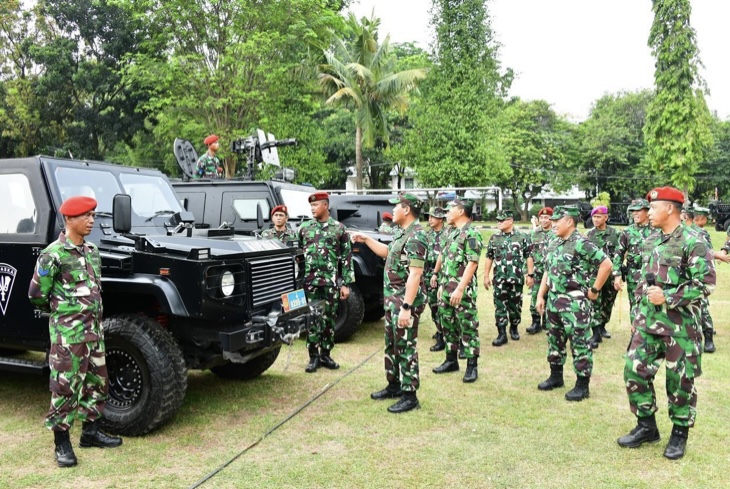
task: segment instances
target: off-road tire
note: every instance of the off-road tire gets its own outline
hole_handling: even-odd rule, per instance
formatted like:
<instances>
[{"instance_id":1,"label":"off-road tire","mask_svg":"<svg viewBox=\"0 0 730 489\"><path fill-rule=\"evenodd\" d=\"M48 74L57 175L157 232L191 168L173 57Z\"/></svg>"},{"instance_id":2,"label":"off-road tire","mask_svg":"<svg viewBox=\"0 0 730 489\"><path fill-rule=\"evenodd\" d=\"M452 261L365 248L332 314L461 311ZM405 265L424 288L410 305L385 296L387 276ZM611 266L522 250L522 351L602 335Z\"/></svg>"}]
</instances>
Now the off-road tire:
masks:
<instances>
[{"instance_id":1,"label":"off-road tire","mask_svg":"<svg viewBox=\"0 0 730 489\"><path fill-rule=\"evenodd\" d=\"M338 313L335 326L334 337L336 343L345 342L356 332L363 320L364 314L364 302L361 293L355 284L350 286L350 293L348 299L339 301Z\"/></svg>"},{"instance_id":2,"label":"off-road tire","mask_svg":"<svg viewBox=\"0 0 730 489\"><path fill-rule=\"evenodd\" d=\"M152 319L142 315L129 315L112 316L103 321L106 349L106 360L109 376L109 396L102 421L103 428L112 433L129 436L138 436L148 433L170 420L181 406L187 389L187 370L181 350L171 335Z\"/></svg>"},{"instance_id":3,"label":"off-road tire","mask_svg":"<svg viewBox=\"0 0 730 489\"><path fill-rule=\"evenodd\" d=\"M235 363L231 362L211 368L211 371L217 376L224 379L241 380L250 380L258 377L271 367L276 360L282 347L280 346L272 350L245 363Z\"/></svg>"}]
</instances>

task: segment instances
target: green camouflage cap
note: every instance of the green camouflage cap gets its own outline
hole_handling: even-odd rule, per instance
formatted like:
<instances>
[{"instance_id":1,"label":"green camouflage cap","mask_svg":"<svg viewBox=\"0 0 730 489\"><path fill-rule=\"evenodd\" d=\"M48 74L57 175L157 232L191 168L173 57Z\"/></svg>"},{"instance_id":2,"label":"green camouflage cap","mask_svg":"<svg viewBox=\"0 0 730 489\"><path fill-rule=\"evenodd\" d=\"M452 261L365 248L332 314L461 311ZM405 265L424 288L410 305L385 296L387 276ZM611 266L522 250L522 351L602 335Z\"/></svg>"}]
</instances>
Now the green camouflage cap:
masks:
<instances>
[{"instance_id":1,"label":"green camouflage cap","mask_svg":"<svg viewBox=\"0 0 730 489\"><path fill-rule=\"evenodd\" d=\"M499 210L496 215L496 220L499 221L504 221L504 220L513 218L513 212L510 210Z\"/></svg>"},{"instance_id":2,"label":"green camouflage cap","mask_svg":"<svg viewBox=\"0 0 730 489\"><path fill-rule=\"evenodd\" d=\"M557 206L554 210L554 212L550 219L551 221L555 221L567 216L570 216L575 218L580 219L580 212L577 206L571 205L569 206Z\"/></svg>"},{"instance_id":3,"label":"green camouflage cap","mask_svg":"<svg viewBox=\"0 0 730 489\"><path fill-rule=\"evenodd\" d=\"M427 216L431 216L435 218L442 219L444 219L446 214L444 209L440 207L434 206L432 206L427 213L424 214Z\"/></svg>"},{"instance_id":4,"label":"green camouflage cap","mask_svg":"<svg viewBox=\"0 0 730 489\"><path fill-rule=\"evenodd\" d=\"M388 199L391 204L396 204L401 203L420 210L423 206L423 201L415 195L410 193L401 193L396 197L392 199Z\"/></svg>"},{"instance_id":5,"label":"green camouflage cap","mask_svg":"<svg viewBox=\"0 0 730 489\"><path fill-rule=\"evenodd\" d=\"M448 204L449 207L453 207L458 206L465 208L469 208L469 209L473 208L474 202L472 199L463 198L461 197L457 197Z\"/></svg>"},{"instance_id":6,"label":"green camouflage cap","mask_svg":"<svg viewBox=\"0 0 730 489\"><path fill-rule=\"evenodd\" d=\"M695 208L694 206L694 214L695 216L699 215L704 216L709 216L710 212L709 208L696 206Z\"/></svg>"},{"instance_id":7,"label":"green camouflage cap","mask_svg":"<svg viewBox=\"0 0 730 489\"><path fill-rule=\"evenodd\" d=\"M628 207L629 212L630 211L636 211L644 209L649 209L650 207L648 200L644 199L633 199Z\"/></svg>"}]
</instances>

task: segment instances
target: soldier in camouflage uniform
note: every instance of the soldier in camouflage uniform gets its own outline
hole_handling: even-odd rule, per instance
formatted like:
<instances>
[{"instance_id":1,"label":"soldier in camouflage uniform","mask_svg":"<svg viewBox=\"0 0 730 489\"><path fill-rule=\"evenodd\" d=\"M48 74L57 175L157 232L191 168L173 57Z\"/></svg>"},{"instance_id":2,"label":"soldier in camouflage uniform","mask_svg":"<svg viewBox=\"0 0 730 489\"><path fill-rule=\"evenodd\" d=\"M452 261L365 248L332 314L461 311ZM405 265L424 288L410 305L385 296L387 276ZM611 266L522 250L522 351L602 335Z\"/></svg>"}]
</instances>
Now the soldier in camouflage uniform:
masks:
<instances>
[{"instance_id":1,"label":"soldier in camouflage uniform","mask_svg":"<svg viewBox=\"0 0 730 489\"><path fill-rule=\"evenodd\" d=\"M645 199L637 199L632 201L628 208L632 213L632 218L634 222L620 233L618 245L613 263L612 275L614 279L614 289L619 293L623 288L621 278L625 278L630 307L630 320L633 325L635 310L637 304L635 293L636 287L641 278L641 250L648 237L652 232L648 218L649 202Z\"/></svg>"},{"instance_id":2,"label":"soldier in camouflage uniform","mask_svg":"<svg viewBox=\"0 0 730 489\"><path fill-rule=\"evenodd\" d=\"M394 229L393 216L390 212L386 212L382 214L382 222L377 231L384 234L394 234Z\"/></svg>"},{"instance_id":3,"label":"soldier in camouflage uniform","mask_svg":"<svg viewBox=\"0 0 730 489\"><path fill-rule=\"evenodd\" d=\"M214 135L210 135L203 141L208 147L207 152L200 156L197 162L195 178L211 178L213 179L224 178L224 170L220 160L216 155L216 154L219 149L218 136Z\"/></svg>"},{"instance_id":4,"label":"soldier in camouflage uniform","mask_svg":"<svg viewBox=\"0 0 730 489\"><path fill-rule=\"evenodd\" d=\"M525 266L534 275L533 259L529 254L529 239L527 235L514 230L514 221L512 211L506 210L500 210L496 216L499 232L492 235L488 241L486 255L486 264L484 274L484 286L488 290L492 284L489 274L494 263L494 281L493 297L495 308L496 325L498 332L497 338L492 342L492 346L502 346L508 342L506 332L508 323L510 327L510 337L516 341L520 339L518 328L521 321L522 301L525 273Z\"/></svg>"},{"instance_id":5,"label":"soldier in camouflage uniform","mask_svg":"<svg viewBox=\"0 0 730 489\"><path fill-rule=\"evenodd\" d=\"M307 346L310 360L305 369L306 373L313 373L321 366L330 369L338 369L339 365L330 356L334 343L334 331L340 299L345 300L349 297L350 291L349 287L354 281L354 274L350 240L343 225L329 216L329 195L324 192L316 192L309 197L313 220L304 222L298 229L297 234L299 247L303 250L305 257L305 271L304 286L306 295L309 302L322 300L324 309L321 317L316 318L310 326L307 338Z\"/></svg>"},{"instance_id":6,"label":"soldier in camouflage uniform","mask_svg":"<svg viewBox=\"0 0 730 489\"><path fill-rule=\"evenodd\" d=\"M589 385L593 364L593 357L590 345L590 323L593 304L611 272L611 261L602 250L578 233L576 227L581 214L576 206L558 206L551 219L554 223L553 229L555 236L550 242L545 263L545 271L538 294L537 309L540 314L547 312L548 325L548 360L551 370L550 377L538 385L539 390L550 390L564 385L563 366L566 360L566 343L570 340L574 368L577 378L575 387L564 396L569 401L579 401L589 397Z\"/></svg>"},{"instance_id":7,"label":"soldier in camouflage uniform","mask_svg":"<svg viewBox=\"0 0 730 489\"><path fill-rule=\"evenodd\" d=\"M531 290L531 297L530 310L532 321L531 326L525 330L529 334L536 334L543 329L547 329L547 323L545 317L540 315L537 311L535 306L537 301L537 297L544 272L544 262L549 241L553 236L550 218L553 214L553 209L549 207L544 207L537 213L538 224L537 228L533 230L530 236L530 248L529 252L533 262L533 268L531 271L528 265L527 283Z\"/></svg>"},{"instance_id":8,"label":"soldier in camouflage uniform","mask_svg":"<svg viewBox=\"0 0 730 489\"><path fill-rule=\"evenodd\" d=\"M108 436L99 430L98 423L103 414L108 392L108 380L102 323L101 280L101 259L97 246L84 240L93 229L96 201L89 197L71 197L60 206L60 213L65 216L65 231L40 254L28 292L30 301L42 311L50 313L49 330L51 346L49 354L51 405L44 424L54 432L56 461L60 468L74 466L78 463L68 436L75 419L83 422L80 447L115 447L123 444L120 438Z\"/></svg>"},{"instance_id":9,"label":"soldier in camouflage uniform","mask_svg":"<svg viewBox=\"0 0 730 489\"><path fill-rule=\"evenodd\" d=\"M593 333L591 340L592 349L597 349L603 338L612 337L606 329L606 325L610 320L612 312L617 295L617 291L610 280L604 286L600 291L598 298L594 304L591 326ZM613 262L619 245L620 234L615 228L607 225L608 217L608 208L604 206L598 206L591 211L591 215L594 226L587 234L587 238L603 251Z\"/></svg>"},{"instance_id":10,"label":"soldier in camouflage uniform","mask_svg":"<svg viewBox=\"0 0 730 489\"><path fill-rule=\"evenodd\" d=\"M677 188L663 187L654 189L646 196L650 202L649 220L652 226L658 230L647 241L642 254L642 278L636 290L639 300L633 325L636 330L626 356L624 378L631 410L638 419L637 425L631 432L617 440L620 446L634 448L648 442L657 442L661 438L654 418L657 410L654 379L662 360L666 360L666 386L669 405L669 416L673 424L673 430L664 454L668 459L678 459L684 455L689 428L695 424L697 393L693 380L701 375L701 327L699 322L702 297L707 297L715 289L716 277L711 251L700 237L686 226L680 225L680 214L684 196Z\"/></svg>"},{"instance_id":11,"label":"soldier in camouflage uniform","mask_svg":"<svg viewBox=\"0 0 730 489\"><path fill-rule=\"evenodd\" d=\"M704 229L708 221L708 217L710 212L708 208L700 207L695 207L692 228L705 240L706 244L713 254L713 258L723 260L724 256L718 252L714 252L711 237L708 231ZM714 331L714 324L709 311L709 299L705 297L702 301L701 323L704 340L703 352L708 353L714 353L716 349L713 339Z\"/></svg>"},{"instance_id":12,"label":"soldier in camouflage uniform","mask_svg":"<svg viewBox=\"0 0 730 489\"><path fill-rule=\"evenodd\" d=\"M480 349L478 331L479 323L476 303L478 290L476 273L483 245L481 234L471 224L473 203L470 199L456 198L449 204L447 220L455 228L443 245L442 252L437 261L430 286L436 286L440 282L438 294L442 325L446 343L446 361L432 371L437 374L459 370L458 355L459 344L463 345L468 367L462 380L468 383L477 380L477 366Z\"/></svg>"},{"instance_id":13,"label":"soldier in camouflage uniform","mask_svg":"<svg viewBox=\"0 0 730 489\"><path fill-rule=\"evenodd\" d=\"M289 247L298 247L298 238L296 233L287 226L288 216L288 210L286 206L282 205L278 205L272 209L271 214L272 220L274 224L274 228L269 228L261 232L261 238L266 239L278 239Z\"/></svg>"},{"instance_id":14,"label":"soldier in camouflage uniform","mask_svg":"<svg viewBox=\"0 0 730 489\"><path fill-rule=\"evenodd\" d=\"M437 299L438 286L431 287L431 277L433 276L435 265L442 249L442 244L445 239L447 231L444 225L445 213L443 209L439 207L431 207L427 214L428 218L428 224L430 228L426 235L428 243L427 252L426 263L423 274L424 283L427 284L427 295L432 319L436 328L436 332L435 336L436 342L430 349L430 351L443 351L445 348L445 344L438 305L438 297Z\"/></svg>"},{"instance_id":15,"label":"soldier in camouflage uniform","mask_svg":"<svg viewBox=\"0 0 730 489\"><path fill-rule=\"evenodd\" d=\"M364 243L378 255L386 259L384 271L385 347L385 367L388 384L384 389L371 393L371 399L378 400L401 397L399 401L387 409L392 413L404 412L420 407L416 392L420 384L417 345L419 318L426 305L426 289L422 277L427 255L427 238L418 221L423 203L416 195L404 193L388 202L395 204L393 211L393 221L396 225L392 243L388 246L364 234L352 232L352 237L355 241Z\"/></svg>"}]
</instances>

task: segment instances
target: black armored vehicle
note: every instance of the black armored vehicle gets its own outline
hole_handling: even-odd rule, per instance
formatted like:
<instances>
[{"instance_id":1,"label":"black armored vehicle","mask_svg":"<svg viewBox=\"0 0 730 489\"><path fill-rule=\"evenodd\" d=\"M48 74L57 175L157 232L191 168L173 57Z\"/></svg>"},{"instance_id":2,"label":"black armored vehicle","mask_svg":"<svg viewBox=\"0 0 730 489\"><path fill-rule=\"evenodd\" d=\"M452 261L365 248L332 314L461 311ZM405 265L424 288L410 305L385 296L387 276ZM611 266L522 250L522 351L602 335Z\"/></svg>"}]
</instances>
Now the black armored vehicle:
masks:
<instances>
[{"instance_id":1,"label":"black armored vehicle","mask_svg":"<svg viewBox=\"0 0 730 489\"><path fill-rule=\"evenodd\" d=\"M0 223L0 369L43 372L44 363L17 357L21 351L47 351L49 345L48 318L28 302L27 291L39 252L57 238L64 225L58 210L65 198L77 195L93 196L98 202L94 230L86 239L98 245L102 259L102 291L110 393L103 423L110 432L136 436L151 431L171 418L181 405L187 389L187 369L208 369L223 378L250 379L259 376L274 363L282 346L306 328L315 307L302 302L303 257L298 250L286 247L277 240L263 240L233 235L232 231L195 228L193 215L183 209L167 178L160 171L41 156L21 159L0 160L0 192L4 200Z\"/></svg>"}]
</instances>

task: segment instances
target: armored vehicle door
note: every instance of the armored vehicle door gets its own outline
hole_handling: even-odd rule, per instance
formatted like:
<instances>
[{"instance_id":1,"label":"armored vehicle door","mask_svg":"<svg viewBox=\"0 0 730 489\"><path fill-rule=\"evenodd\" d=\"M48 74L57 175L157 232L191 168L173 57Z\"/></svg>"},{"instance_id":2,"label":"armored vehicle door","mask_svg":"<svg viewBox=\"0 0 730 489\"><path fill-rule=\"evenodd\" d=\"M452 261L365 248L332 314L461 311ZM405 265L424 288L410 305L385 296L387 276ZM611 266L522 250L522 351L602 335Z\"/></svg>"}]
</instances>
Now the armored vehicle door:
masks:
<instances>
[{"instance_id":1,"label":"armored vehicle door","mask_svg":"<svg viewBox=\"0 0 730 489\"><path fill-rule=\"evenodd\" d=\"M25 350L32 344L42 351L48 343L48 318L42 316L28 300L28 289L39 253L51 241L55 240L61 224L56 222L37 158L29 158L21 160L0 160L0 250L0 342L5 347L17 347Z\"/></svg>"},{"instance_id":2,"label":"armored vehicle door","mask_svg":"<svg viewBox=\"0 0 730 489\"><path fill-rule=\"evenodd\" d=\"M269 227L271 210L276 204L270 200L270 194L265 187L260 190L232 191L224 191L222 195L222 200L220 222L226 222L238 231L247 230L252 230L257 228L257 207L260 207L265 223L264 228Z\"/></svg>"}]
</instances>

